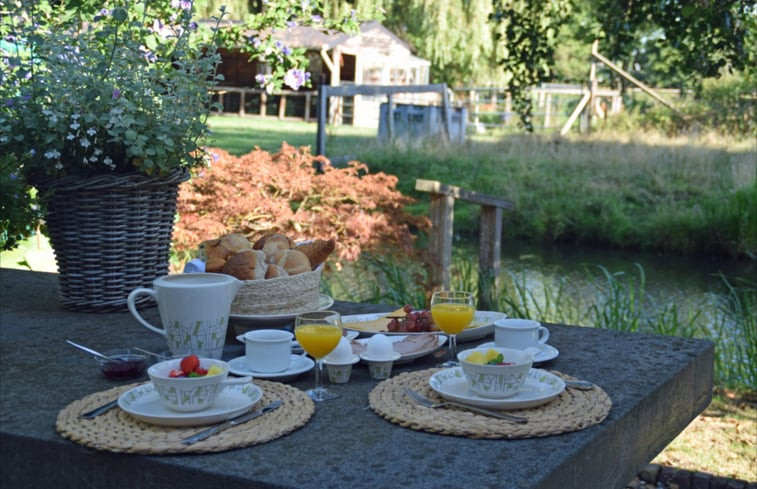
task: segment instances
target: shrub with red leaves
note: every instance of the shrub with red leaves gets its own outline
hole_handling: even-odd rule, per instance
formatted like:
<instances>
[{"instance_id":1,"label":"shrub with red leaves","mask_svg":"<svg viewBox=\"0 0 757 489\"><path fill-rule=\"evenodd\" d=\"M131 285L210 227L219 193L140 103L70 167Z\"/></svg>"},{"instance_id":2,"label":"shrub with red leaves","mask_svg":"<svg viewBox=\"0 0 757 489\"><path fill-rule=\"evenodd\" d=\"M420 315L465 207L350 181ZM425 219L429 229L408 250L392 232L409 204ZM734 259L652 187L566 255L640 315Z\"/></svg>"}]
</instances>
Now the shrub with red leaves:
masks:
<instances>
[{"instance_id":1,"label":"shrub with red leaves","mask_svg":"<svg viewBox=\"0 0 757 489\"><path fill-rule=\"evenodd\" d=\"M220 149L210 150L215 158L211 165L181 185L178 202L179 219L174 230L174 249L182 259L188 258L202 241L233 232L242 233L252 240L270 232L281 232L297 241L318 238L336 240L336 263L342 260L356 260L364 250L411 254L415 238L410 229L428 229L429 219L410 215L403 208L414 200L396 191L397 177L382 173L370 174L365 164L353 161L344 168L334 168L325 157L312 155L307 147L295 148L285 143L276 154L257 149L238 158Z\"/></svg>"}]
</instances>

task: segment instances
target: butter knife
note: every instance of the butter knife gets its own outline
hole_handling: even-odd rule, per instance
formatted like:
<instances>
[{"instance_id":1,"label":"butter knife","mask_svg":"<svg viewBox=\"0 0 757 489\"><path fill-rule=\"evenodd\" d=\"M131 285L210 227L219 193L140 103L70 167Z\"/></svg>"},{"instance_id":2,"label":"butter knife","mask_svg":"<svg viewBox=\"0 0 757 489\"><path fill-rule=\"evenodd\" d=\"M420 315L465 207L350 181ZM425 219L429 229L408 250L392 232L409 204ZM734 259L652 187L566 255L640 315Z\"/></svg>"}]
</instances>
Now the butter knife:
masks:
<instances>
[{"instance_id":1,"label":"butter knife","mask_svg":"<svg viewBox=\"0 0 757 489\"><path fill-rule=\"evenodd\" d=\"M218 433L232 426L239 425L258 417L268 412L276 409L283 404L281 400L276 400L261 408L251 412L243 414L206 429L186 438L182 439L183 444L189 445L206 439L213 435Z\"/></svg>"},{"instance_id":2,"label":"butter knife","mask_svg":"<svg viewBox=\"0 0 757 489\"><path fill-rule=\"evenodd\" d=\"M117 406L118 406L118 399L116 399L92 410L79 415L79 418L86 419L92 419L104 413Z\"/></svg>"}]
</instances>

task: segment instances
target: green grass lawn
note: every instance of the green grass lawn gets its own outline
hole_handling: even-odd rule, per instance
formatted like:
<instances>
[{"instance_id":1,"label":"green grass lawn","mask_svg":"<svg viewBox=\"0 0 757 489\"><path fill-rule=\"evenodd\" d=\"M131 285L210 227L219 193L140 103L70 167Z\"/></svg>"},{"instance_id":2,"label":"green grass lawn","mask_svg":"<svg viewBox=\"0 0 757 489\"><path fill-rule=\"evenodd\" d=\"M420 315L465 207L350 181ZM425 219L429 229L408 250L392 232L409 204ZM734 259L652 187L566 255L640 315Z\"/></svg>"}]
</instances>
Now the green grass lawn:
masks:
<instances>
[{"instance_id":1,"label":"green grass lawn","mask_svg":"<svg viewBox=\"0 0 757 489\"><path fill-rule=\"evenodd\" d=\"M237 156L245 154L257 147L265 151L274 152L279 150L283 142L296 147L309 146L315 154L317 131L317 123L292 120L281 120L274 118L227 116L211 116L207 123L213 132L209 142L209 146L222 148ZM343 125L343 126L327 126L326 148L328 156L339 157L349 156L359 150L377 145L376 138L377 130Z\"/></svg>"}]
</instances>

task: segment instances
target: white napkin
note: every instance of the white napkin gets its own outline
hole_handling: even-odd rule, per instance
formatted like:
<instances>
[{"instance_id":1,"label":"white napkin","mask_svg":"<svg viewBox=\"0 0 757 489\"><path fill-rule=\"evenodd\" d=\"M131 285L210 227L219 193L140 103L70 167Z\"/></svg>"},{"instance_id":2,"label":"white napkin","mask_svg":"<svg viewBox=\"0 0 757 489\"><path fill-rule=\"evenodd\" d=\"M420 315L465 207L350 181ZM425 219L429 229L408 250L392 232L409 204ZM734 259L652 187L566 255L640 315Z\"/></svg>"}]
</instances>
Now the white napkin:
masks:
<instances>
[{"instance_id":1,"label":"white napkin","mask_svg":"<svg viewBox=\"0 0 757 489\"><path fill-rule=\"evenodd\" d=\"M183 273L188 273L205 272L205 262L200 259L193 259L185 264Z\"/></svg>"}]
</instances>

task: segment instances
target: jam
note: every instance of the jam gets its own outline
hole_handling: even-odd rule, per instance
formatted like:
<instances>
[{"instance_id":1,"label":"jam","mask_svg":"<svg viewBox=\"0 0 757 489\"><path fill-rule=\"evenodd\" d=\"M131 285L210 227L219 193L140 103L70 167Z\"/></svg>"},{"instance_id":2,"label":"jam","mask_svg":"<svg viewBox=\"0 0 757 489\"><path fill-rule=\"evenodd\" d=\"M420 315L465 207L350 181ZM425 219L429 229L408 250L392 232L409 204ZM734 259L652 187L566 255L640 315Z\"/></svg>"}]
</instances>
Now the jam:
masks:
<instances>
[{"instance_id":1,"label":"jam","mask_svg":"<svg viewBox=\"0 0 757 489\"><path fill-rule=\"evenodd\" d=\"M146 365L146 358L140 355L135 355L124 354L120 355L114 355L112 360L105 361L101 363L101 370L104 376L112 380L122 380L134 378L139 376L145 371Z\"/></svg>"}]
</instances>

